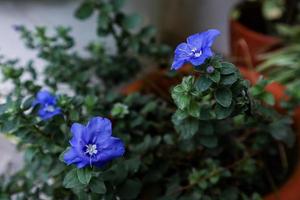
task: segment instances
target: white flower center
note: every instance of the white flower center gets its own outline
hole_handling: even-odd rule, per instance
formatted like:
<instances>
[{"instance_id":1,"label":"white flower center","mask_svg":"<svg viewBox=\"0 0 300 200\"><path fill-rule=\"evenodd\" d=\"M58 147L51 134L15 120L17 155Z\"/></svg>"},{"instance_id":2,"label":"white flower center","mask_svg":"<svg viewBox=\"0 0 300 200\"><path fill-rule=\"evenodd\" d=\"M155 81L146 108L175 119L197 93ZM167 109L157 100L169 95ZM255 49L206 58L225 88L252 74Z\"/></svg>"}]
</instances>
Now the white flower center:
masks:
<instances>
[{"instance_id":1,"label":"white flower center","mask_svg":"<svg viewBox=\"0 0 300 200\"><path fill-rule=\"evenodd\" d=\"M199 51L195 48L191 49L192 52L196 58L200 57L202 55L202 51L200 49Z\"/></svg>"},{"instance_id":2,"label":"white flower center","mask_svg":"<svg viewBox=\"0 0 300 200\"><path fill-rule=\"evenodd\" d=\"M98 150L97 151L97 146L94 144L88 144L87 146L86 144L86 149L85 153L90 155L91 156L95 154L97 154Z\"/></svg>"},{"instance_id":3,"label":"white flower center","mask_svg":"<svg viewBox=\"0 0 300 200\"><path fill-rule=\"evenodd\" d=\"M46 110L48 112L54 112L55 111L55 107L52 105L46 105L45 111Z\"/></svg>"}]
</instances>

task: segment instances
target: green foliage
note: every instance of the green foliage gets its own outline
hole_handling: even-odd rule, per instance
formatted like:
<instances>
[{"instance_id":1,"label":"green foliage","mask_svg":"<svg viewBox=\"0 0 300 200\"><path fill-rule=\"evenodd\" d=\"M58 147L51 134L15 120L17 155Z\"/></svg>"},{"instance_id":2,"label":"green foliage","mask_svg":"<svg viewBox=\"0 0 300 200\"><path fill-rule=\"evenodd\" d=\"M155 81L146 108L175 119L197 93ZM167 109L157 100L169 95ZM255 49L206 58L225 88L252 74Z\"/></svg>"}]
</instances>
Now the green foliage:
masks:
<instances>
[{"instance_id":1,"label":"green foliage","mask_svg":"<svg viewBox=\"0 0 300 200\"><path fill-rule=\"evenodd\" d=\"M201 75L184 77L181 83L173 88L172 93L172 97L177 107L177 111L173 115L172 120L176 130L180 134L179 141L184 145L189 145L181 149L190 153L198 147L201 160L197 169L193 169L189 176L189 185L182 187L187 190L192 188L199 192L197 198L212 199L261 199L260 195L254 191L260 191L269 184L264 185L264 180L260 177L264 172L264 168L258 163L265 163L262 155L271 156L268 152L273 151L279 156L279 151L273 148L279 143L283 143L287 149L292 147L295 142L295 136L291 128L291 119L276 112L270 105L274 105L274 98L271 94L266 92L265 88L269 82L262 79L255 86L250 87L248 82L243 79L237 69L233 64L225 62L220 57L213 57L200 66L196 66L196 71ZM245 193L239 188L245 185L256 188L252 193ZM213 75L205 71L209 65L215 68ZM239 186L228 183L236 179ZM207 162L204 168L204 161ZM256 157L258 153L261 157Z\"/></svg>"},{"instance_id":2,"label":"green foliage","mask_svg":"<svg viewBox=\"0 0 300 200\"><path fill-rule=\"evenodd\" d=\"M120 94L118 85L131 78L141 65L140 57L166 59L167 48L155 43L155 30L150 27L139 28L140 18L135 15L127 15L121 11L124 0L83 1L75 14L81 21L97 14L97 32L99 37L113 37L116 43L116 54L107 52L104 44L95 41L88 45L89 56L82 56L74 50L75 41L70 35L70 29L61 27L50 37L45 28L39 27L33 33L22 26L21 33L28 48L38 50L38 57L43 59L46 64L43 74L36 70L33 61L21 66L16 60L0 59L0 66L4 82L12 82L14 87L1 101L0 108L0 130L5 136L14 139L19 149L24 152L24 167L14 175L0 178L0 199L84 199L103 199L107 200L122 199L194 200L202 199L207 200L256 200L261 199L261 194L272 191L266 178L266 169L270 160L275 160L278 165L269 169L274 176L274 182L279 185L285 180L288 169L281 162L282 150L289 151L295 140L291 126L291 119L287 116L282 116L266 103L273 104L272 96L265 92L266 81L262 81L252 88L241 76L236 67L216 56L209 59L201 66L196 67L196 75L185 76L181 83L173 88L171 94L175 105L157 96L136 93L125 96ZM86 123L91 117L95 115L109 117L113 124L113 135L122 139L126 147L125 155L100 168L90 167L78 169L73 165L66 166L63 157L71 137L70 128L74 122ZM42 121L38 116L38 109L31 106L36 94L41 88L47 88L56 95L58 105L62 110L62 115L58 115L46 121ZM210 75L205 69L210 65L216 69Z\"/></svg>"},{"instance_id":3,"label":"green foliage","mask_svg":"<svg viewBox=\"0 0 300 200\"><path fill-rule=\"evenodd\" d=\"M286 47L268 54L264 56L265 61L258 66L257 70L261 73L265 74L266 76L270 77L270 80L283 84L286 88L288 95L292 98L299 99L299 94L296 89L300 83L299 79L300 71L300 62L299 58L300 52L300 46L296 44L291 44ZM294 106L298 106L297 102Z\"/></svg>"},{"instance_id":4,"label":"green foliage","mask_svg":"<svg viewBox=\"0 0 300 200\"><path fill-rule=\"evenodd\" d=\"M45 83L51 87L57 87L56 80L68 84L76 91L88 94L95 91L87 91L84 85L91 85L100 82L100 79L104 80L104 86L111 87L126 81L140 70L145 67L145 63L140 58L144 58L156 61L158 65L167 63L169 59L170 49L166 45L157 43L154 28L150 26L140 27L141 18L137 15L129 15L120 10L125 1L115 0L108 0L95 1L85 0L75 12L75 16L80 20L84 20L90 17L94 14L97 15L97 34L100 38L95 41L89 43L86 48L88 56L82 55L75 50L75 43L74 39L71 35L71 28L57 27L55 33L50 35L45 27L37 27L33 32L23 27L20 30L21 36L28 48L38 51L38 56L46 62L46 78ZM107 50L105 43L100 41L112 37L114 46L108 49L116 49L115 53ZM8 73L12 76L18 76L20 71L10 72L8 67L4 73Z\"/></svg>"}]
</instances>

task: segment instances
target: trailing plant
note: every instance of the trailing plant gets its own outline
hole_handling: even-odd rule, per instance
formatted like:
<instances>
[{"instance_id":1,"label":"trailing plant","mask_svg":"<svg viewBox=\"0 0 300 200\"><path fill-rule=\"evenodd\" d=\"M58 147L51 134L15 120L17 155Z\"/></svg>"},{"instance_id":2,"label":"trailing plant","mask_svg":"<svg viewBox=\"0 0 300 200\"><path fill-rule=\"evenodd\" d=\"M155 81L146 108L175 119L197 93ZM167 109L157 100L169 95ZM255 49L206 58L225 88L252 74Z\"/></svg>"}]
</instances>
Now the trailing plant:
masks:
<instances>
[{"instance_id":1,"label":"trailing plant","mask_svg":"<svg viewBox=\"0 0 300 200\"><path fill-rule=\"evenodd\" d=\"M71 62L76 66L86 60L74 54L68 54L69 49L56 44L62 40L50 39L49 45L41 46L40 53L46 55L48 64L43 75L45 79L37 80L42 74L37 71L31 62L25 65L18 64L15 60L2 59L0 65L4 80L13 84L14 89L5 96L0 107L0 124L1 132L17 143L18 148L24 152L24 167L12 176L1 176L0 189L2 199L103 199L107 200L126 199L193 200L191 199L254 200L261 199L264 194L274 191L288 176L292 165L290 158L295 138L291 125L292 119L276 112L271 105L274 101L271 95L265 92L266 81L262 80L255 87L250 87L247 81L242 78L237 68L212 52L211 47L215 39L220 33L216 29L189 36L186 43L182 43L176 48L172 69L177 70L190 61L195 67L195 73L184 78L181 83L174 87L171 94L175 104L156 96L135 93L127 96L121 95L118 89L113 87L100 87L100 83L91 81L95 71L81 68L64 70L64 66ZM84 3L77 12L77 16L84 18L91 15L89 11L93 12L94 1L89 1ZM115 86L114 71L103 80ZM56 67L60 68L55 76L48 71ZM72 93L59 87L62 83L68 86ZM26 40L31 37L35 42L36 36L25 36ZM26 34L28 30L22 27L21 33ZM74 72L69 76L65 76L68 70ZM81 80L82 76L87 76L87 80ZM105 57L112 58L106 53Z\"/></svg>"},{"instance_id":2,"label":"trailing plant","mask_svg":"<svg viewBox=\"0 0 300 200\"><path fill-rule=\"evenodd\" d=\"M235 66L212 54L210 47L215 37L220 33L213 30L191 36L188 40L189 44L183 43L177 48L173 68L180 68L187 60L198 65L194 68L200 76L189 76L184 78L181 84L174 87L171 95L179 109L174 113L174 106L153 97L134 94L125 98L114 91L88 96L77 93L72 97L47 92L34 82L23 81L21 77L27 73L36 74L35 70L29 66L18 68L12 66L13 62L7 61L2 67L5 78L15 83L15 90L7 96L6 103L2 104L0 120L1 132L17 138L18 148L25 150L25 166L20 172L2 182L3 199L15 196L20 199L36 198L91 199L143 199L147 197L151 199L260 199L260 195L273 190L269 186L268 177L274 185L284 181L289 171L288 163L286 157L280 157L294 142L294 136L290 126L291 121L288 117L284 117L260 101L273 98L264 92L265 81L249 90L248 82L243 79ZM99 117L90 118L97 115L110 116L111 120ZM277 165L272 168L267 167L275 161ZM173 112L174 130L170 119ZM281 176L273 170L282 170ZM276 162L281 158L283 163Z\"/></svg>"},{"instance_id":3,"label":"trailing plant","mask_svg":"<svg viewBox=\"0 0 300 200\"><path fill-rule=\"evenodd\" d=\"M136 14L125 14L122 10L125 0L115 0L87 1L82 1L82 3L75 12L76 19L85 20L94 15L97 15L97 26L95 31L98 37L97 40L89 43L86 48L88 55L82 55L74 49L76 43L74 39L71 35L71 28L63 27L57 27L54 33L50 34L46 27L38 27L33 31L28 30L25 26L16 26L15 29L19 32L27 47L34 50L38 51L38 57L45 61L45 83L52 87L56 87L56 82L68 83L74 90L89 93L85 89L84 85L91 85L95 83L101 83L108 87L115 86L123 82L128 81L128 77L132 77L143 68L147 67L147 62L141 60L155 61L159 66L168 63L168 57L170 50L168 46L157 42L156 28L149 26L141 27L142 18ZM105 43L105 39L111 39L110 46Z\"/></svg>"}]
</instances>

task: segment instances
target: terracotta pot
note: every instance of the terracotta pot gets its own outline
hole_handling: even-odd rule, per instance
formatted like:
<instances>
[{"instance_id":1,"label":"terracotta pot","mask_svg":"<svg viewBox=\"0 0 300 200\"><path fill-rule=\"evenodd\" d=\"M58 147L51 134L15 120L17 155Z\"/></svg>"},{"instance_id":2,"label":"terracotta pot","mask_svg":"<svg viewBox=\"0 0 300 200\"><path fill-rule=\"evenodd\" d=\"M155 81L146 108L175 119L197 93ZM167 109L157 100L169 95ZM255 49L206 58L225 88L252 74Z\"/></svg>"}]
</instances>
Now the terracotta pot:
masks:
<instances>
[{"instance_id":1,"label":"terracotta pot","mask_svg":"<svg viewBox=\"0 0 300 200\"><path fill-rule=\"evenodd\" d=\"M281 43L279 38L263 34L250 29L242 24L236 20L232 19L230 22L230 42L231 54L236 64L245 66L250 67L254 67L260 62L259 55L267 52L273 49Z\"/></svg>"},{"instance_id":2,"label":"terracotta pot","mask_svg":"<svg viewBox=\"0 0 300 200\"><path fill-rule=\"evenodd\" d=\"M188 64L187 64L180 69L175 77L170 77L167 73L171 70L165 69L167 70L156 70L148 73L143 76L143 78L137 80L125 86L120 89L120 92L125 95L128 95L135 92L150 93L158 95L165 99L169 99L170 98L170 94L169 92L171 87L181 82L182 76L190 74L192 70L192 66Z\"/></svg>"}]
</instances>

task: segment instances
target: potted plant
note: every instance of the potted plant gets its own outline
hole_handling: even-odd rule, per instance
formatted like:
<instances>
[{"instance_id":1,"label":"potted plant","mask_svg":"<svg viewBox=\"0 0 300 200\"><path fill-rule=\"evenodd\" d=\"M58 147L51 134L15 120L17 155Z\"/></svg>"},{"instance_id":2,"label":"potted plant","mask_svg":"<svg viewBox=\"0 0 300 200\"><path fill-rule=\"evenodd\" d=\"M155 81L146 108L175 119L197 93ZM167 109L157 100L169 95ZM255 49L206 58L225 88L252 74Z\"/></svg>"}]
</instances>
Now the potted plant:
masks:
<instances>
[{"instance_id":1,"label":"potted plant","mask_svg":"<svg viewBox=\"0 0 300 200\"><path fill-rule=\"evenodd\" d=\"M85 58L76 53L70 53L70 47L73 41L67 30L60 28L57 35L53 37L46 35L45 29L39 28L35 34L23 27L18 27L28 45L39 50L39 56L46 60L45 78L42 85L38 84L37 78L40 74L34 69L32 62L22 67L13 60L2 60L1 67L4 77L14 84L14 88L1 106L0 120L1 132L16 137L19 148L25 151L25 164L23 169L11 177L4 177L0 184L1 198L6 199L14 197L21 199L198 199L260 199L266 194L273 191L287 180L294 166L293 159L295 133L292 128L292 120L289 116L278 113L262 96L266 96L264 89L264 82L258 84L251 89L247 81L243 79L235 66L214 55L210 48L219 33L216 29L193 35L187 39L187 43L181 43L175 51L175 58L171 68L177 70L190 61L195 67L195 74L183 78L181 83L173 88L171 96L176 104L150 95L132 94L128 96L121 95L118 88L112 87L121 81L115 79L118 68L102 74L107 69L94 63L119 60L105 53L104 49L96 45L90 45L95 57ZM90 15L91 2L87 2L76 12L79 17ZM131 35L118 37L121 47L127 48L127 44L123 44ZM110 9L110 3L102 3L95 8ZM67 85L72 93L68 95L61 88L61 84ZM92 79L94 75L102 79L103 87ZM131 56L119 53L125 61ZM110 28L107 33L114 33ZM128 79L128 72L123 78Z\"/></svg>"},{"instance_id":2,"label":"potted plant","mask_svg":"<svg viewBox=\"0 0 300 200\"><path fill-rule=\"evenodd\" d=\"M101 45L93 43L88 46L92 56L85 57L72 50L73 41L68 29L59 28L54 36L49 36L43 27L33 33L24 27L17 27L29 47L37 49L39 57L47 61L43 75L36 70L32 61L22 67L16 60L1 59L1 70L5 79L13 84L14 90L9 92L0 106L0 124L1 132L14 138L19 148L24 151L24 168L12 176L2 176L0 183L0 199L146 199L176 199L180 200L213 199L234 200L242 199L257 200L269 193L283 195L286 187L276 192L282 184L297 180L298 167L294 158L298 150L294 145L296 136L300 129L292 129L293 119L286 114L279 114L269 103L272 96L264 91L265 81L261 81L252 87L241 75L236 67L211 51L214 40L220 33L216 29L190 36L185 43L181 43L175 51L175 57L171 68L177 72L186 64L191 63L195 72L183 78L181 84L175 85L170 94L164 89L164 95L169 95L168 101L162 95L144 94L120 94L119 87L113 87L131 78L131 71L117 68L122 60L126 61L136 58L127 50L129 38L136 37L135 33L123 29L123 34L117 35L111 28L117 24L102 26L104 16L114 18L114 13L119 11L121 0L105 2L84 2L77 11L77 16L84 18L96 11L101 17L99 24L101 33L114 35L123 51L116 55L108 54ZM160 49L152 40L148 47ZM298 195L295 186L290 194ZM131 18L125 21L130 24L136 21ZM120 16L123 22L124 14L117 14L117 20ZM113 66L108 70L107 60Z\"/></svg>"},{"instance_id":3,"label":"potted plant","mask_svg":"<svg viewBox=\"0 0 300 200\"><path fill-rule=\"evenodd\" d=\"M299 18L298 1L294 0L268 0L262 1L256 0L258 1L244 1L236 6L232 12L231 21L231 51L234 58L241 65L246 66L244 65L255 67L260 61L259 55L278 47L278 46L282 45L281 41L287 41L291 42L291 37L293 37L299 33L298 18Z\"/></svg>"}]
</instances>

